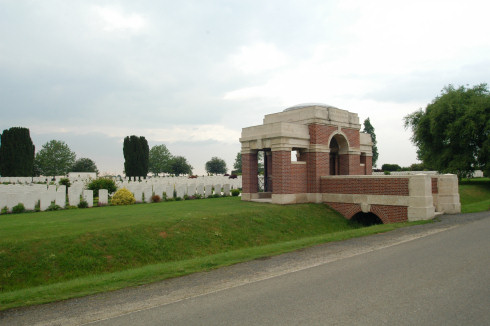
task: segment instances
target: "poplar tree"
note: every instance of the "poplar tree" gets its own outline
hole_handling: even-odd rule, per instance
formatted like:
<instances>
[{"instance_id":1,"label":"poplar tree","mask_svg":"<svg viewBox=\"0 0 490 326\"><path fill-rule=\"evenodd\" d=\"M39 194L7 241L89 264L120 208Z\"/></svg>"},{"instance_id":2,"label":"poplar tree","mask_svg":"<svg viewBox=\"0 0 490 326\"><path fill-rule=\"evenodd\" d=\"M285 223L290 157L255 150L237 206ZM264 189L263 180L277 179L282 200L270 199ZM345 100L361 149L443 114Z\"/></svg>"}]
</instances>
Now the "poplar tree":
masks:
<instances>
[{"instance_id":1,"label":"poplar tree","mask_svg":"<svg viewBox=\"0 0 490 326\"><path fill-rule=\"evenodd\" d=\"M123 152L125 161L124 166L126 175L130 177L139 177L143 176L144 178L148 174L149 156L149 148L147 140L142 136L138 137L138 136L133 135L125 137L123 147Z\"/></svg>"},{"instance_id":2,"label":"poplar tree","mask_svg":"<svg viewBox=\"0 0 490 326\"><path fill-rule=\"evenodd\" d=\"M367 133L371 135L372 143L373 143L372 150L372 166L376 166L376 163L379 155L378 151L377 146L376 136L374 131L375 131L374 127L371 125L369 117L364 121L364 127L363 132Z\"/></svg>"},{"instance_id":3,"label":"poplar tree","mask_svg":"<svg viewBox=\"0 0 490 326\"><path fill-rule=\"evenodd\" d=\"M34 145L30 137L29 129L21 127L13 127L3 131L1 136L0 151L0 175L8 177L21 177L32 176L33 172L35 149Z\"/></svg>"}]
</instances>

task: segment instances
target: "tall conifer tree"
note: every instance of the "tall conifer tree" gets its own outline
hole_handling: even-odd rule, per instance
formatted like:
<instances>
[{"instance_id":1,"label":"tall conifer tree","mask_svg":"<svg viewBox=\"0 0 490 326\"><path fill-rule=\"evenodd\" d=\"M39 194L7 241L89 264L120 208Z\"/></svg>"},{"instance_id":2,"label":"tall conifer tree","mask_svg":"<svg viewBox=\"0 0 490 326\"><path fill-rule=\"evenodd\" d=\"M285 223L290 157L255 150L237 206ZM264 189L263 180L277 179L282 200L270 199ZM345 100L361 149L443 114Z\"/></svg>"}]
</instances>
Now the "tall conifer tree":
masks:
<instances>
[{"instance_id":1,"label":"tall conifer tree","mask_svg":"<svg viewBox=\"0 0 490 326\"><path fill-rule=\"evenodd\" d=\"M0 153L0 174L4 176L21 177L32 176L33 172L35 149L34 145L30 137L29 129L21 127L13 127L7 130L4 130L1 136Z\"/></svg>"}]
</instances>

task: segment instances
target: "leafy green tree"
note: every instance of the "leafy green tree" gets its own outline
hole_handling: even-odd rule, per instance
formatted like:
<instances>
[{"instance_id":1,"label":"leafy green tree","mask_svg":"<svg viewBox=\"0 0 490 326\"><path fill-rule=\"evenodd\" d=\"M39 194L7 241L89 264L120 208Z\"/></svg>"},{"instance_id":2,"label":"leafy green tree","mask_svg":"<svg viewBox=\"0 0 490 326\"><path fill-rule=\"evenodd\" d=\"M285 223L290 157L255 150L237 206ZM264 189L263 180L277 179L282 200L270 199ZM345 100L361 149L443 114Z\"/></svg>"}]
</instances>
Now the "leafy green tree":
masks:
<instances>
[{"instance_id":1,"label":"leafy green tree","mask_svg":"<svg viewBox=\"0 0 490 326\"><path fill-rule=\"evenodd\" d=\"M98 178L96 179L91 181L87 186L89 190L93 190L94 192L94 196L98 197L99 195L99 190L102 189L107 189L109 194L113 193L118 189L114 180L109 178Z\"/></svg>"},{"instance_id":2,"label":"leafy green tree","mask_svg":"<svg viewBox=\"0 0 490 326\"><path fill-rule=\"evenodd\" d=\"M160 173L171 173L170 163L172 159L172 155L165 145L163 144L161 145L157 145L152 147L149 152L149 171L156 175Z\"/></svg>"},{"instance_id":3,"label":"leafy green tree","mask_svg":"<svg viewBox=\"0 0 490 326\"><path fill-rule=\"evenodd\" d=\"M456 88L450 85L443 89L440 96L436 97L424 110L420 109L404 117L405 128L410 128L413 134L411 139L417 148L417 156L425 165L433 168L442 173L456 173L459 178L470 176L476 169L481 169L488 175L490 171L490 94L486 84L482 84L469 88L462 86Z\"/></svg>"},{"instance_id":4,"label":"leafy green tree","mask_svg":"<svg viewBox=\"0 0 490 326\"><path fill-rule=\"evenodd\" d=\"M192 174L192 170L193 168L187 161L185 157L181 156L175 156L177 157L173 157L170 163L170 165L171 173L176 175L187 174Z\"/></svg>"},{"instance_id":5,"label":"leafy green tree","mask_svg":"<svg viewBox=\"0 0 490 326\"><path fill-rule=\"evenodd\" d=\"M133 135L125 137L123 147L123 152L125 160L124 166L126 175L130 177L142 177L140 176L146 177L148 173L149 159L149 148L147 140L142 136L138 137L138 136Z\"/></svg>"},{"instance_id":6,"label":"leafy green tree","mask_svg":"<svg viewBox=\"0 0 490 326\"><path fill-rule=\"evenodd\" d=\"M98 170L96 165L94 161L88 158L79 158L81 159L77 159L73 165L70 170L72 172L94 172L98 173Z\"/></svg>"},{"instance_id":7,"label":"leafy green tree","mask_svg":"<svg viewBox=\"0 0 490 326\"><path fill-rule=\"evenodd\" d=\"M372 143L373 143L372 150L372 155L373 153L372 160L372 166L376 166L379 154L378 153L376 137L374 128L371 124L369 117L364 121L364 127L363 132L367 133L371 135Z\"/></svg>"},{"instance_id":8,"label":"leafy green tree","mask_svg":"<svg viewBox=\"0 0 490 326\"><path fill-rule=\"evenodd\" d=\"M8 177L18 177L33 176L33 168L35 153L35 148L31 139L29 129L21 127L14 127L3 131L1 136L0 151L0 175Z\"/></svg>"},{"instance_id":9,"label":"leafy green tree","mask_svg":"<svg viewBox=\"0 0 490 326\"><path fill-rule=\"evenodd\" d=\"M235 174L236 173L242 173L242 159L241 152L238 152L233 166Z\"/></svg>"},{"instance_id":10,"label":"leafy green tree","mask_svg":"<svg viewBox=\"0 0 490 326\"><path fill-rule=\"evenodd\" d=\"M75 153L71 151L67 144L65 142L56 140L51 140L42 146L42 149L37 153L35 158L37 167L42 175L47 176L65 175L69 172L75 161L76 157Z\"/></svg>"},{"instance_id":11,"label":"leafy green tree","mask_svg":"<svg viewBox=\"0 0 490 326\"><path fill-rule=\"evenodd\" d=\"M381 168L384 171L400 171L403 169L397 164L383 164Z\"/></svg>"},{"instance_id":12,"label":"leafy green tree","mask_svg":"<svg viewBox=\"0 0 490 326\"><path fill-rule=\"evenodd\" d=\"M206 162L205 167L206 171L211 174L225 174L227 171L226 163L223 159L216 157L212 157L210 161Z\"/></svg>"}]
</instances>

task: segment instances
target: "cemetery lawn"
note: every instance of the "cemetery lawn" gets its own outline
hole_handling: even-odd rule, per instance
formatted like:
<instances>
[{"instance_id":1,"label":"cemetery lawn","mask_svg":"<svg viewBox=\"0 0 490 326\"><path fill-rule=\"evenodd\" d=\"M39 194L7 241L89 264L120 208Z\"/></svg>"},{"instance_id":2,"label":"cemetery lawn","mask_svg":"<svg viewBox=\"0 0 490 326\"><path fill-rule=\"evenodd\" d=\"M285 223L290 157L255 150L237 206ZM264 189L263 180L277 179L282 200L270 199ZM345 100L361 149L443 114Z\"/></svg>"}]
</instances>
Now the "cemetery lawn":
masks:
<instances>
[{"instance_id":1,"label":"cemetery lawn","mask_svg":"<svg viewBox=\"0 0 490 326\"><path fill-rule=\"evenodd\" d=\"M486 211L490 210L490 178L476 178L472 179L464 179L460 182L459 189L460 198L461 206L462 213L478 212L482 211Z\"/></svg>"},{"instance_id":2,"label":"cemetery lawn","mask_svg":"<svg viewBox=\"0 0 490 326\"><path fill-rule=\"evenodd\" d=\"M321 243L389 231L403 226L428 222L392 224L362 227L349 221L324 204L304 204L283 206L241 201L238 197L105 207L86 209L72 209L50 212L0 215L0 310L21 306L43 303L144 284L200 271L204 271L245 261L278 254Z\"/></svg>"}]
</instances>

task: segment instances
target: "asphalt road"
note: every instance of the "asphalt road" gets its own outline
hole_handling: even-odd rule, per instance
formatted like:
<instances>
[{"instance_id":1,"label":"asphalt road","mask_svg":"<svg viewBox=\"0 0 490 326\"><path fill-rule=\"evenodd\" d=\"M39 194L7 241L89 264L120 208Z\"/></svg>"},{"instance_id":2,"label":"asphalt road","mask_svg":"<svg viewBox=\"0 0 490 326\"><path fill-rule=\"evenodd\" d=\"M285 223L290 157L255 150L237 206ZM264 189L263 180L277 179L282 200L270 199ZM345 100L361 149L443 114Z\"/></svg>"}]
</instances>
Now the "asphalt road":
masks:
<instances>
[{"instance_id":1,"label":"asphalt road","mask_svg":"<svg viewBox=\"0 0 490 326\"><path fill-rule=\"evenodd\" d=\"M267 259L240 264L206 273L201 273L140 287L51 304L7 311L0 314L0 325L230 325L490 325L490 212L473 214L442 216L440 222L396 230L388 233L323 245Z\"/></svg>"}]
</instances>

